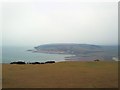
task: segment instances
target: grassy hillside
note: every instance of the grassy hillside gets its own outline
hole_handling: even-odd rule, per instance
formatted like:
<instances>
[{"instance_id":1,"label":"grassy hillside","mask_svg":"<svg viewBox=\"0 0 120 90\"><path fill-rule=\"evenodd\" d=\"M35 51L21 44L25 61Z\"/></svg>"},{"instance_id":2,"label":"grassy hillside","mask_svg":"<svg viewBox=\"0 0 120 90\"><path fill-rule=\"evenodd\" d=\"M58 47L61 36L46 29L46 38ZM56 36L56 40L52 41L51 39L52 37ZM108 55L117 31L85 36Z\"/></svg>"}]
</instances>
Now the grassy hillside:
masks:
<instances>
[{"instance_id":1,"label":"grassy hillside","mask_svg":"<svg viewBox=\"0 0 120 90\"><path fill-rule=\"evenodd\" d=\"M61 62L53 64L35 65L29 65L31 64L23 65L16 65L4 64L3 67L3 88L113 88L118 87L118 62L79 62L75 61L77 62Z\"/></svg>"}]
</instances>

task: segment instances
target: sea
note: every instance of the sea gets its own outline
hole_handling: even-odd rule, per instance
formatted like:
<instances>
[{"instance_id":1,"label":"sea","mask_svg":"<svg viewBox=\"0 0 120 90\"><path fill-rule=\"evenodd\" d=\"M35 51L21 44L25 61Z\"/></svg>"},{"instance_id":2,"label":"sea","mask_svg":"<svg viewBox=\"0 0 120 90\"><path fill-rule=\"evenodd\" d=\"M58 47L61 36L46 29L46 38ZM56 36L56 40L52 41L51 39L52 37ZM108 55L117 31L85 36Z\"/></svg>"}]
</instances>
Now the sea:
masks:
<instances>
[{"instance_id":1,"label":"sea","mask_svg":"<svg viewBox=\"0 0 120 90\"><path fill-rule=\"evenodd\" d=\"M2 47L2 52L0 54L0 63L9 63L15 61L19 61L19 60L27 62L36 62L34 61L38 62L42 62L49 61L53 60L57 62L65 61L65 57L68 57L72 55L55 54L52 54L40 53L29 51L26 50L33 49L33 47L14 47L10 46L12 47L8 47L4 46L6 47Z\"/></svg>"}]
</instances>

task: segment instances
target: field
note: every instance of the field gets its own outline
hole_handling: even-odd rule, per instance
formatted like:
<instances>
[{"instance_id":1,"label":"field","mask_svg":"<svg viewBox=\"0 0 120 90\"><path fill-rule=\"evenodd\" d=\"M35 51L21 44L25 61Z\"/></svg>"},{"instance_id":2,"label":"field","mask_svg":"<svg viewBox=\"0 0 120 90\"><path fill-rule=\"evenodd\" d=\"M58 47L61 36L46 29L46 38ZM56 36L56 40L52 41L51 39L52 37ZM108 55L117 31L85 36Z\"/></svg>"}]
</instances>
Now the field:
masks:
<instances>
[{"instance_id":1,"label":"field","mask_svg":"<svg viewBox=\"0 0 120 90\"><path fill-rule=\"evenodd\" d=\"M98 62L82 62L74 61L76 62L70 61L72 62L59 62L54 64L30 65L32 64L21 65L17 65L3 64L2 68L3 70L2 74L3 74L2 78L3 80L2 82L3 86L1 87L6 88L117 88L118 86L118 62L113 61L107 62L102 62L104 61Z\"/></svg>"},{"instance_id":2,"label":"field","mask_svg":"<svg viewBox=\"0 0 120 90\"><path fill-rule=\"evenodd\" d=\"M0 90L2 87L2 65L0 63Z\"/></svg>"}]
</instances>

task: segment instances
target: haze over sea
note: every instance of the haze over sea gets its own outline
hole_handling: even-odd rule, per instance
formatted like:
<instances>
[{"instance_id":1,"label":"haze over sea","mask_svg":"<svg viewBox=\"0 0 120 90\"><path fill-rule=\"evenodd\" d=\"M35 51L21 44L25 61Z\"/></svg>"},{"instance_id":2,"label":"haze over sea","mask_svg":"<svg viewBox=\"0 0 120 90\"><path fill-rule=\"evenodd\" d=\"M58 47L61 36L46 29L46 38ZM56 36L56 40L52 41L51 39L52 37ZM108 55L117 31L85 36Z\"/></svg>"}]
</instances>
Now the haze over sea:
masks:
<instances>
[{"instance_id":1,"label":"haze over sea","mask_svg":"<svg viewBox=\"0 0 120 90\"><path fill-rule=\"evenodd\" d=\"M118 2L101 2L88 2L77 2L76 0L70 1L72 0L58 2L49 0L47 1L45 0L41 1L37 2L36 1L30 2L6 2L2 3L0 15L2 16L1 20L0 25L2 25L0 31L2 34L0 38L0 46L4 46L2 48L2 52L0 52L2 59L3 63L8 63L12 61L20 60L29 61L39 61L54 60L59 61L64 60L65 55L52 54L34 53L28 51L26 50L31 49L36 46L39 45L47 44L52 43L78 43L83 44L104 45L118 45ZM109 58L113 58L113 54L115 55L114 57L117 57L116 53L112 53L111 55L111 52L117 52L113 47L113 51L108 49L109 47L107 49L107 53L105 52L97 55L104 56L102 55L112 56ZM34 46L32 47L21 47L22 46ZM10 47L5 47L5 46L9 46ZM19 46L19 47L15 47L15 46Z\"/></svg>"},{"instance_id":2,"label":"haze over sea","mask_svg":"<svg viewBox=\"0 0 120 90\"><path fill-rule=\"evenodd\" d=\"M27 62L32 62L36 61L43 62L50 60L55 60L56 62L63 61L64 61L64 57L71 56L69 55L56 54L52 54L38 53L33 53L29 51L26 50L34 48L32 47L3 47L2 50L2 63L9 63L13 61L16 61L21 60Z\"/></svg>"}]
</instances>

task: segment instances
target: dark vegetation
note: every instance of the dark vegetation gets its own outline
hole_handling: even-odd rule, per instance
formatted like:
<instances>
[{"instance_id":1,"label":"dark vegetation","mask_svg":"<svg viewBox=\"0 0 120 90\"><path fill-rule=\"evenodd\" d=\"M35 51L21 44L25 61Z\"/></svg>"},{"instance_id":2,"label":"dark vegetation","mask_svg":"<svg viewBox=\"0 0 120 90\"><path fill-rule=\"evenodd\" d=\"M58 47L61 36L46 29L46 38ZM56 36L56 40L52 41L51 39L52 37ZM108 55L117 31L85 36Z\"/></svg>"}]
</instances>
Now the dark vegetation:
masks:
<instances>
[{"instance_id":1,"label":"dark vegetation","mask_svg":"<svg viewBox=\"0 0 120 90\"><path fill-rule=\"evenodd\" d=\"M51 61L41 62L29 62L25 63L24 61L19 61L17 62L12 62L9 64L44 64L55 63L55 61Z\"/></svg>"},{"instance_id":2,"label":"dark vegetation","mask_svg":"<svg viewBox=\"0 0 120 90\"><path fill-rule=\"evenodd\" d=\"M9 64L26 64L26 63L22 61L17 61L19 62L12 62Z\"/></svg>"},{"instance_id":3,"label":"dark vegetation","mask_svg":"<svg viewBox=\"0 0 120 90\"><path fill-rule=\"evenodd\" d=\"M96 61L101 61L99 59L95 59L97 60L93 60Z\"/></svg>"}]
</instances>

